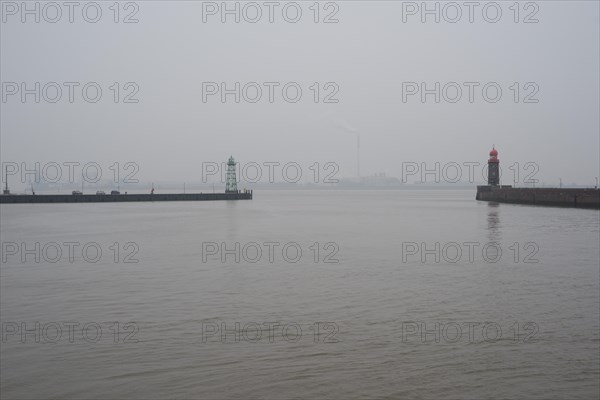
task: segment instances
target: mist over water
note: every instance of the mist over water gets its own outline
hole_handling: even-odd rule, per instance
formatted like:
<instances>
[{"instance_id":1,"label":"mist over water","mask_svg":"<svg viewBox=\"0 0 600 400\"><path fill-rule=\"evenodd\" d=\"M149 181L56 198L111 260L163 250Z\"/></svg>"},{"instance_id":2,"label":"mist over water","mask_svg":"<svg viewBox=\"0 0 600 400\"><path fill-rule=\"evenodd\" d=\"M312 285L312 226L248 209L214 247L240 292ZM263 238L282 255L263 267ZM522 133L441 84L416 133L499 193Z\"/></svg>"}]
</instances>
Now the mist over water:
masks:
<instances>
[{"instance_id":1,"label":"mist over water","mask_svg":"<svg viewBox=\"0 0 600 400\"><path fill-rule=\"evenodd\" d=\"M5 205L0 208L2 243L16 243L19 249L4 248L1 268L2 398L357 398L488 398L588 399L599 397L599 213L595 210L525 206L477 202L473 190L324 191L258 191L252 201ZM66 242L78 243L70 260ZM50 243L57 243L63 252L59 257ZM35 244L40 243L39 262L35 260ZM21 254L23 242L32 252ZM29 333L21 335L22 322Z\"/></svg>"},{"instance_id":2,"label":"mist over water","mask_svg":"<svg viewBox=\"0 0 600 400\"><path fill-rule=\"evenodd\" d=\"M597 210L500 204L475 200L550 202L585 207L599 197L600 155L600 2L583 0L409 1L392 0L200 1L193 0L87 1L0 1L0 399L592 399L600 398L600 214Z\"/></svg>"}]
</instances>

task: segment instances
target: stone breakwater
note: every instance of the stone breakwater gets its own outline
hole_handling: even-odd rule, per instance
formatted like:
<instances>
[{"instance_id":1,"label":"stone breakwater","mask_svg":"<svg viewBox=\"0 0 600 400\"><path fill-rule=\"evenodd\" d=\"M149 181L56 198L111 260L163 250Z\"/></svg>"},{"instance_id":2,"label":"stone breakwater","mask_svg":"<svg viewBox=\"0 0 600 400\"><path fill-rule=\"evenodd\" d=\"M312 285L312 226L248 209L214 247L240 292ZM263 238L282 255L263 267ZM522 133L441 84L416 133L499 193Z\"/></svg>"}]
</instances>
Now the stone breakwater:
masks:
<instances>
[{"instance_id":1,"label":"stone breakwater","mask_svg":"<svg viewBox=\"0 0 600 400\"><path fill-rule=\"evenodd\" d=\"M585 208L596 208L600 209L600 190L596 189L547 188L514 188L511 186L477 186L477 192L476 199L483 201L490 201L506 203L552 206L559 206Z\"/></svg>"},{"instance_id":2,"label":"stone breakwater","mask_svg":"<svg viewBox=\"0 0 600 400\"><path fill-rule=\"evenodd\" d=\"M38 195L0 195L0 203L90 203L113 202L139 202L162 201L204 201L227 200L251 200L253 196L253 191L244 191L235 193L200 193L178 194L121 194L117 195L103 194L82 194L78 195L66 194Z\"/></svg>"}]
</instances>

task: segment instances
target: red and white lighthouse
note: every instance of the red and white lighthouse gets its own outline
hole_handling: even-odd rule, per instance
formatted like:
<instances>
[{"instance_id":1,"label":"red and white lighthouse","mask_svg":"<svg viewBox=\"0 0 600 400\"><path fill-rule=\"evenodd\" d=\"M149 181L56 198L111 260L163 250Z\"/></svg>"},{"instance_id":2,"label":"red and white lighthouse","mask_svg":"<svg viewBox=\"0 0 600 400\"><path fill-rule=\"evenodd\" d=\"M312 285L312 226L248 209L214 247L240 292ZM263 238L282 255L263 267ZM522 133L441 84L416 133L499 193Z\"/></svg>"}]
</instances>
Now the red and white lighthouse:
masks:
<instances>
[{"instance_id":1,"label":"red and white lighthouse","mask_svg":"<svg viewBox=\"0 0 600 400\"><path fill-rule=\"evenodd\" d=\"M490 158L488 160L488 185L495 186L499 186L499 159L497 158L498 154L497 150L493 147L489 154Z\"/></svg>"}]
</instances>

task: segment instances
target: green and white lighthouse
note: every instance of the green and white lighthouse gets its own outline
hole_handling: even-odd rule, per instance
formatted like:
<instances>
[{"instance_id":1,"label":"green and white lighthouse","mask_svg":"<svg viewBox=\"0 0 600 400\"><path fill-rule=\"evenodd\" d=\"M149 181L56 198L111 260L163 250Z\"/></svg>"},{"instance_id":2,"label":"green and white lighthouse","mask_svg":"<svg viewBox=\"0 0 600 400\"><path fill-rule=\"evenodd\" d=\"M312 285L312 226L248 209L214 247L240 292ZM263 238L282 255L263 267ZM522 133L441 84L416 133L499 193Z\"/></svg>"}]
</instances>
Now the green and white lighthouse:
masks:
<instances>
[{"instance_id":1,"label":"green and white lighthouse","mask_svg":"<svg viewBox=\"0 0 600 400\"><path fill-rule=\"evenodd\" d=\"M231 155L227 163L226 180L226 188L225 193L237 193L238 191L237 187L236 168L236 163L233 157Z\"/></svg>"}]
</instances>

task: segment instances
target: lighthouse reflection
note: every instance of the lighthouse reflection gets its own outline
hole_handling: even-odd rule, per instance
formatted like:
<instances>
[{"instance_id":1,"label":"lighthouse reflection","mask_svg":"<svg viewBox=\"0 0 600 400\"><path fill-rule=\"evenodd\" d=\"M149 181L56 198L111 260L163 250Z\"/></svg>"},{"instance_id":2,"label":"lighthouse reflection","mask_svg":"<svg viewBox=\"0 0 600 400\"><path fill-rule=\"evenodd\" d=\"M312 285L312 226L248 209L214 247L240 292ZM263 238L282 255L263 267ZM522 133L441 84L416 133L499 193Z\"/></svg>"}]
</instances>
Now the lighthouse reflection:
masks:
<instances>
[{"instance_id":1,"label":"lighthouse reflection","mask_svg":"<svg viewBox=\"0 0 600 400\"><path fill-rule=\"evenodd\" d=\"M487 219L487 226L488 238L489 242L501 242L501 233L500 210L500 204L493 202L488 202Z\"/></svg>"}]
</instances>

